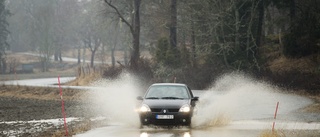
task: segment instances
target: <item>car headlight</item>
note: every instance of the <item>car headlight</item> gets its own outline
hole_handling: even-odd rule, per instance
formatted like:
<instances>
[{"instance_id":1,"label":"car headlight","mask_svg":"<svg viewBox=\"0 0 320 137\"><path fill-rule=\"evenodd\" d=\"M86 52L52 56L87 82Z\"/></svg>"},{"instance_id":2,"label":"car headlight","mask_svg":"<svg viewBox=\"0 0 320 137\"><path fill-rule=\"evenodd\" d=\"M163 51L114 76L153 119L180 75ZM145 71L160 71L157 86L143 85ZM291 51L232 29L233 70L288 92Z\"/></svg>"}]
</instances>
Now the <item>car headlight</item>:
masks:
<instances>
[{"instance_id":1,"label":"car headlight","mask_svg":"<svg viewBox=\"0 0 320 137\"><path fill-rule=\"evenodd\" d=\"M140 112L151 112L151 109L147 106L149 105L143 104L140 108Z\"/></svg>"},{"instance_id":2,"label":"car headlight","mask_svg":"<svg viewBox=\"0 0 320 137\"><path fill-rule=\"evenodd\" d=\"M186 104L182 106L179 110L179 112L190 112L191 108L190 109L190 105Z\"/></svg>"}]
</instances>

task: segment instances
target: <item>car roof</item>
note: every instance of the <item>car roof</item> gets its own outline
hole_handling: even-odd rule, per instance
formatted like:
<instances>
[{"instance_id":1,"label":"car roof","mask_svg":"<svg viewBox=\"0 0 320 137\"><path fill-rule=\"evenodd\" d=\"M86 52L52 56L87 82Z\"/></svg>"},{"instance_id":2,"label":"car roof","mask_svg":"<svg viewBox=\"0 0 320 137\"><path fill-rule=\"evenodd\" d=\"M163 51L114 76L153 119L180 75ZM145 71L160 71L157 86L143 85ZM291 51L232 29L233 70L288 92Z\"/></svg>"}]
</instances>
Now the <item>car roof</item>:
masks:
<instances>
[{"instance_id":1,"label":"car roof","mask_svg":"<svg viewBox=\"0 0 320 137\"><path fill-rule=\"evenodd\" d=\"M178 83L156 83L152 84L152 86L188 86L186 84Z\"/></svg>"}]
</instances>

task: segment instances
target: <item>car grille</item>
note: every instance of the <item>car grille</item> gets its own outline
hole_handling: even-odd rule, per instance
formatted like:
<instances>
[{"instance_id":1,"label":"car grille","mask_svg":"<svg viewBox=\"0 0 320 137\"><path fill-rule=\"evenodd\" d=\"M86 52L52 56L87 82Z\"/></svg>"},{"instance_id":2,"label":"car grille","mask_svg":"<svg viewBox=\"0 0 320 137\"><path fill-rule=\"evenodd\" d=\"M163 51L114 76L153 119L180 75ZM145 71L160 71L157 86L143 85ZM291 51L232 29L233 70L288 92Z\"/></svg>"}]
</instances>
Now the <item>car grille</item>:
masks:
<instances>
[{"instance_id":1,"label":"car grille","mask_svg":"<svg viewBox=\"0 0 320 137\"><path fill-rule=\"evenodd\" d=\"M151 108L151 112L162 112L163 108ZM178 109L165 109L169 111L167 112L177 112L180 110Z\"/></svg>"},{"instance_id":2,"label":"car grille","mask_svg":"<svg viewBox=\"0 0 320 137\"><path fill-rule=\"evenodd\" d=\"M178 109L168 109L169 112L178 112L180 110Z\"/></svg>"},{"instance_id":3,"label":"car grille","mask_svg":"<svg viewBox=\"0 0 320 137\"><path fill-rule=\"evenodd\" d=\"M155 108L151 108L151 112L161 112L162 109Z\"/></svg>"}]
</instances>

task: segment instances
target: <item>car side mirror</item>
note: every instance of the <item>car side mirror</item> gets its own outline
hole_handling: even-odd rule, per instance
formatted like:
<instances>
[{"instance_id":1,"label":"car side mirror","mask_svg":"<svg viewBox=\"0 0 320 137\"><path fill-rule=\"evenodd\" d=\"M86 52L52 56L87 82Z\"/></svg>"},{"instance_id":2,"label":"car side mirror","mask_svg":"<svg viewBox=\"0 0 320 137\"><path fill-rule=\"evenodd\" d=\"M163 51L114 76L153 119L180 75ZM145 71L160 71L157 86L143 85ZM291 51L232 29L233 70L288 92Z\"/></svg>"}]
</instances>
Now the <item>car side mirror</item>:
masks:
<instances>
[{"instance_id":1,"label":"car side mirror","mask_svg":"<svg viewBox=\"0 0 320 137\"><path fill-rule=\"evenodd\" d=\"M199 97L194 97L193 96L192 101L198 101L199 99Z\"/></svg>"},{"instance_id":2,"label":"car side mirror","mask_svg":"<svg viewBox=\"0 0 320 137\"><path fill-rule=\"evenodd\" d=\"M143 100L143 97L139 96L135 99L139 100Z\"/></svg>"}]
</instances>

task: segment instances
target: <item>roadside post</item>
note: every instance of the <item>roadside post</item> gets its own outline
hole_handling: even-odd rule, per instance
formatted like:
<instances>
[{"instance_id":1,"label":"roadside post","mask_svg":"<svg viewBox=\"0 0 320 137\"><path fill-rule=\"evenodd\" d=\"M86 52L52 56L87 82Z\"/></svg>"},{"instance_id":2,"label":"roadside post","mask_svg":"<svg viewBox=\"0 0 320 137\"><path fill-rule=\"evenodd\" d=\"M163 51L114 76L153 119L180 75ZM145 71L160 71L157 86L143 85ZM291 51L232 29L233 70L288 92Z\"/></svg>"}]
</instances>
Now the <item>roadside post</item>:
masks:
<instances>
[{"instance_id":1,"label":"roadside post","mask_svg":"<svg viewBox=\"0 0 320 137\"><path fill-rule=\"evenodd\" d=\"M68 130L66 120L66 115L65 111L64 102L62 95L62 90L60 82L60 76L58 76L58 83L60 91L60 92L61 103L62 115L64 119L64 123L65 133L66 131L65 136L68 136Z\"/></svg>"},{"instance_id":2,"label":"roadside post","mask_svg":"<svg viewBox=\"0 0 320 137\"><path fill-rule=\"evenodd\" d=\"M275 123L277 115L278 110L279 102L277 102L276 107L275 113L274 116L274 121L272 127L272 132L274 132Z\"/></svg>"}]
</instances>

